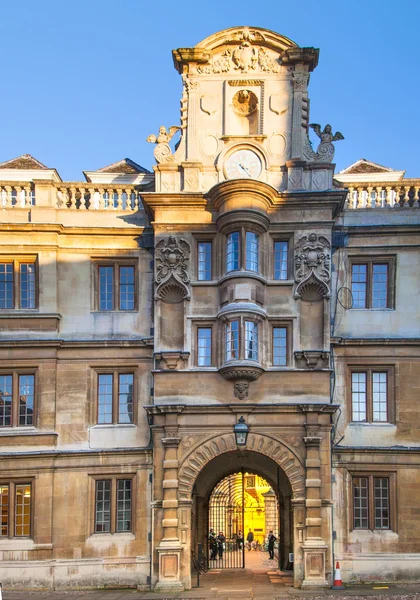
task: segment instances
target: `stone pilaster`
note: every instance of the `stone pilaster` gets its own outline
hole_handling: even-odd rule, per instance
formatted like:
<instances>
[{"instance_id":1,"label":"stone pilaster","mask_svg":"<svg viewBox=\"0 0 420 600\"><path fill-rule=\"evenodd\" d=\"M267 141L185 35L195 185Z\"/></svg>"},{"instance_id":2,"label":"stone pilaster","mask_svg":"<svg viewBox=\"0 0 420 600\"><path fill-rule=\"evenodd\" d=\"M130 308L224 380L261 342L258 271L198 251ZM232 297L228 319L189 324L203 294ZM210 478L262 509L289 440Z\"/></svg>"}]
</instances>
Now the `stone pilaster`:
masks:
<instances>
[{"instance_id":1,"label":"stone pilaster","mask_svg":"<svg viewBox=\"0 0 420 600\"><path fill-rule=\"evenodd\" d=\"M161 440L164 447L164 456L163 467L164 473L162 486L163 490L162 510L163 514L162 525L163 534L162 539L157 549L159 557L159 580L154 589L161 590L184 590L184 585L180 582L181 570L181 542L178 536L178 464L177 451L180 440L178 436L178 428L176 424L176 415L168 415L168 421L174 420L174 424L168 424L165 428L165 437Z\"/></svg>"},{"instance_id":2,"label":"stone pilaster","mask_svg":"<svg viewBox=\"0 0 420 600\"><path fill-rule=\"evenodd\" d=\"M306 492L306 516L305 520L306 530L306 538L302 547L304 555L304 577L301 588L312 587L329 587L325 574L326 562L326 553L328 546L322 538L321 495L321 464L320 445L323 438L319 435L318 412L307 413L306 434L304 440L306 447L306 478L305 482Z\"/></svg>"}]
</instances>

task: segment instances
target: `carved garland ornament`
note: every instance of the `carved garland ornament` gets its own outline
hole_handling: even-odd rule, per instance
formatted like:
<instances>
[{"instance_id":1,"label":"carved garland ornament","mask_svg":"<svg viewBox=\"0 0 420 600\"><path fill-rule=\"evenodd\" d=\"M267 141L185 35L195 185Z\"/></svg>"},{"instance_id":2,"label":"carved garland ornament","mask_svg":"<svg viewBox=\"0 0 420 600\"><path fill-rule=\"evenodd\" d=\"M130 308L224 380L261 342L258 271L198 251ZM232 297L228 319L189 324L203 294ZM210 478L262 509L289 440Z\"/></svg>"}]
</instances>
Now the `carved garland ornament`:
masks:
<instances>
[{"instance_id":1,"label":"carved garland ornament","mask_svg":"<svg viewBox=\"0 0 420 600\"><path fill-rule=\"evenodd\" d=\"M323 236L317 236L314 232L307 236L303 236L298 242L295 247L295 281L297 284L294 296L312 300L318 300L324 297L329 297L330 292L328 284L330 277L330 242Z\"/></svg>"},{"instance_id":2,"label":"carved garland ornament","mask_svg":"<svg viewBox=\"0 0 420 600\"><path fill-rule=\"evenodd\" d=\"M228 48L221 54L213 57L212 61L197 68L197 73L202 74L212 74L227 73L231 71L237 71L244 73L255 71L270 73L278 73L281 69L279 57L272 54L262 47L258 48L252 47L250 40L244 40L240 45L233 49Z\"/></svg>"},{"instance_id":3,"label":"carved garland ornament","mask_svg":"<svg viewBox=\"0 0 420 600\"><path fill-rule=\"evenodd\" d=\"M177 241L172 235L166 240L160 240L156 247L156 254L155 256L156 264L155 285L156 283L155 299L170 303L177 303L191 298L187 284L191 281L190 280L187 270L190 253L190 246L185 240L181 238Z\"/></svg>"},{"instance_id":4,"label":"carved garland ornament","mask_svg":"<svg viewBox=\"0 0 420 600\"><path fill-rule=\"evenodd\" d=\"M191 498L193 488L196 480L201 471L211 460L224 453L238 450L233 432L215 437L213 436L206 441L202 440L185 458L180 466L178 477L180 498ZM264 435L250 432L248 436L246 449L269 457L280 466L288 478L292 489L294 498L303 498L305 494L305 472L300 458L280 440Z\"/></svg>"}]
</instances>

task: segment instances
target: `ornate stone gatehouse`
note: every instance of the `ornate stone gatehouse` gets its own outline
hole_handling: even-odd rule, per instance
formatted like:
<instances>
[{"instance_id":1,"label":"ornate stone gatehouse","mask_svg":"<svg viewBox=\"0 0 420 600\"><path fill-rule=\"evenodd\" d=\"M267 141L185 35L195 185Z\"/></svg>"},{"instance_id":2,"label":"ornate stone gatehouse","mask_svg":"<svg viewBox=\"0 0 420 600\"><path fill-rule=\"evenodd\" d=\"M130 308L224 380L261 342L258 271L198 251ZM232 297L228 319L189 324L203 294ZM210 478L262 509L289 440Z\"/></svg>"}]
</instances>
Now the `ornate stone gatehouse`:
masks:
<instances>
[{"instance_id":1,"label":"ornate stone gatehouse","mask_svg":"<svg viewBox=\"0 0 420 600\"><path fill-rule=\"evenodd\" d=\"M328 124L310 123L308 80L318 61L318 49L300 47L282 35L261 28L239 27L217 32L194 47L175 50L172 57L183 84L180 125L157 127L147 141L155 145L153 173L128 158L85 175L86 182L63 182L57 172L28 155L0 164L0 454L1 559L0 582L15 587L58 587L137 586L141 589L173 590L190 589L193 556L209 550L209 529L224 518L230 533L225 557L242 549L237 536L246 521L227 500L222 513L210 513L219 484L232 475L252 492L252 474L266 481L271 525L257 531L262 539L273 525L278 529L278 566L292 571L295 587L329 587L335 558L340 560L345 581L378 580L378 566L385 579L419 579L419 408L415 392L419 388L420 318L418 313L420 181L363 159L334 177L334 142L345 139ZM314 149L309 135L320 138Z\"/></svg>"}]
</instances>

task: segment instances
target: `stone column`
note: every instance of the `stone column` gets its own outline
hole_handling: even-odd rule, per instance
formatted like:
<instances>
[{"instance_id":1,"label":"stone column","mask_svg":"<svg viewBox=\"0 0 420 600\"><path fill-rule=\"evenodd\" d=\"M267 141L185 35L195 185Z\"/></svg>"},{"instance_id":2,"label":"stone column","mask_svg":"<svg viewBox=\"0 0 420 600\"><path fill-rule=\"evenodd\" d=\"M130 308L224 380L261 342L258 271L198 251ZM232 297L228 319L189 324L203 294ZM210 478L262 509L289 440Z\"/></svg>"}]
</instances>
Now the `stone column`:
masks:
<instances>
[{"instance_id":1,"label":"stone column","mask_svg":"<svg viewBox=\"0 0 420 600\"><path fill-rule=\"evenodd\" d=\"M181 542L178 536L178 466L177 451L180 440L178 436L178 428L176 424L177 414L167 414L167 423L165 427L165 436L162 440L164 451L163 469L164 473L162 486L163 490L162 510L163 514L162 525L163 537L157 548L159 559L159 580L154 589L169 591L173 590L178 591L185 589L180 579L181 567Z\"/></svg>"},{"instance_id":2,"label":"stone column","mask_svg":"<svg viewBox=\"0 0 420 600\"><path fill-rule=\"evenodd\" d=\"M305 502L306 510L306 538L302 547L304 554L304 579L302 583L302 588L309 587L329 587L325 574L327 545L322 538L321 533L322 520L321 515L321 467L320 444L322 439L319 435L318 412L307 412L306 435L304 439L306 447L306 498Z\"/></svg>"},{"instance_id":3,"label":"stone column","mask_svg":"<svg viewBox=\"0 0 420 600\"><path fill-rule=\"evenodd\" d=\"M307 98L307 91L308 73L301 70L306 68L300 65L296 65L296 70L293 75L293 107L292 130L292 148L291 159L303 159L303 129L302 125L303 121L302 106L303 102L302 101L303 97Z\"/></svg>"},{"instance_id":4,"label":"stone column","mask_svg":"<svg viewBox=\"0 0 420 600\"><path fill-rule=\"evenodd\" d=\"M197 144L198 140L197 121L197 116L199 109L199 82L197 78L194 79L186 78L184 84L188 94L188 114L187 137L187 143L186 156L188 161L196 160L198 156L198 149Z\"/></svg>"}]
</instances>

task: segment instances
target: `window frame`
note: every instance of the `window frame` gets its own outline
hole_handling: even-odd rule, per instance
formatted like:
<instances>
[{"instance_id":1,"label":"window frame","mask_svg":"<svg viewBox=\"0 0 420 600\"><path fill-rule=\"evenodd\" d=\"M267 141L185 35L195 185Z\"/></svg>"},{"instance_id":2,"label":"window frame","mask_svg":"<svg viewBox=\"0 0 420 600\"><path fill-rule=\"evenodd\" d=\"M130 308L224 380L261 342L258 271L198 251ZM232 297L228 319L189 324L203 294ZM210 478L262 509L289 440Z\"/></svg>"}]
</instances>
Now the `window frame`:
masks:
<instances>
[{"instance_id":1,"label":"window frame","mask_svg":"<svg viewBox=\"0 0 420 600\"><path fill-rule=\"evenodd\" d=\"M277 237L272 237L271 244L272 242L272 262L271 269L272 277L273 281L278 282L287 282L291 280L292 267L291 258L291 250L292 246L290 237L279 237L275 236ZM287 277L284 279L275 277L276 270L275 269L275 244L283 242L287 244Z\"/></svg>"},{"instance_id":2,"label":"window frame","mask_svg":"<svg viewBox=\"0 0 420 600\"><path fill-rule=\"evenodd\" d=\"M2 478L0 481L0 486L9 486L8 501L8 534L4 536L1 533L1 526L0 529L0 540L11 540L34 539L34 481L35 481L34 477L23 477L21 478ZM29 531L29 535L16 535L16 485L30 485L30 508ZM14 500L11 502L11 497Z\"/></svg>"},{"instance_id":3,"label":"window frame","mask_svg":"<svg viewBox=\"0 0 420 600\"><path fill-rule=\"evenodd\" d=\"M194 361L197 367L205 369L210 368L214 366L214 337L213 324L203 323L196 323L195 328L196 356ZM210 330L210 365L199 365L199 329L205 329Z\"/></svg>"},{"instance_id":4,"label":"window frame","mask_svg":"<svg viewBox=\"0 0 420 600\"><path fill-rule=\"evenodd\" d=\"M24 428L22 429L32 428L36 428L37 424L38 400L37 396L38 392L38 371L36 367L31 367L27 368L23 367L12 368L2 367L0 370L0 375L5 376L12 375L12 400L11 421L10 425L0 425L0 431L11 429ZM20 376L30 375L34 377L34 395L33 420L32 424L24 425L19 424L20 408L20 389L19 391Z\"/></svg>"},{"instance_id":5,"label":"window frame","mask_svg":"<svg viewBox=\"0 0 420 600\"><path fill-rule=\"evenodd\" d=\"M90 535L135 535L136 531L135 527L136 505L136 475L132 473L126 473L114 474L103 473L90 475L91 483L91 499L92 507L90 511L91 518ZM96 509L97 505L96 488L98 481L111 481L110 512L110 531L96 531L96 517L97 513ZM118 512L117 481L122 480L131 480L131 527L129 531L117 531L117 516Z\"/></svg>"},{"instance_id":6,"label":"window frame","mask_svg":"<svg viewBox=\"0 0 420 600\"><path fill-rule=\"evenodd\" d=\"M350 415L349 422L356 424L370 424L377 425L389 423L395 423L395 388L394 384L395 378L394 365L372 364L352 364L348 366L348 374L347 389L349 393L349 405ZM373 373L387 373L387 421L373 421ZM353 394L352 377L353 373L366 373L366 420L353 421Z\"/></svg>"},{"instance_id":7,"label":"window frame","mask_svg":"<svg viewBox=\"0 0 420 600\"><path fill-rule=\"evenodd\" d=\"M286 323L278 322L270 322L271 336L270 335L271 343L271 355L270 353L271 360L270 360L272 367L277 368L285 368L289 366L291 361L291 323L287 322ZM286 363L283 365L275 364L274 359L274 329L286 329Z\"/></svg>"},{"instance_id":8,"label":"window frame","mask_svg":"<svg viewBox=\"0 0 420 600\"><path fill-rule=\"evenodd\" d=\"M134 258L92 258L93 272L93 284L92 288L93 295L92 302L93 310L103 313L117 312L122 314L138 312L139 308L139 270L138 259ZM134 307L129 309L124 309L120 308L120 267L134 267ZM113 267L113 305L112 309L108 309L100 308L100 267Z\"/></svg>"},{"instance_id":9,"label":"window frame","mask_svg":"<svg viewBox=\"0 0 420 600\"><path fill-rule=\"evenodd\" d=\"M242 224L233 224L224 232L223 257L223 275L226 276L240 272L247 273L264 277L265 268L264 251L264 232L252 223L246 225ZM237 268L228 270L228 243L229 237L234 234L238 234L238 255ZM257 249L256 253L257 270L248 267L247 260L247 233L253 234L255 238L254 242Z\"/></svg>"},{"instance_id":10,"label":"window frame","mask_svg":"<svg viewBox=\"0 0 420 600\"><path fill-rule=\"evenodd\" d=\"M196 254L197 262L197 281L202 282L209 282L213 280L214 271L213 262L213 257L214 245L212 239L196 239L197 250ZM200 263L199 259L200 255L200 244L209 244L210 248L210 277L205 279L200 279Z\"/></svg>"},{"instance_id":11,"label":"window frame","mask_svg":"<svg viewBox=\"0 0 420 600\"><path fill-rule=\"evenodd\" d=\"M0 264L12 264L13 268L12 273L13 277L12 296L12 307L0 308L0 311L20 310L21 311L33 311L39 309L39 273L38 256L34 255L16 256L4 255L0 255ZM21 264L33 264L35 273L34 282L34 306L29 308L21 306L22 302L21 291Z\"/></svg>"},{"instance_id":12,"label":"window frame","mask_svg":"<svg viewBox=\"0 0 420 600\"><path fill-rule=\"evenodd\" d=\"M395 283L396 261L396 257L387 255L385 256L367 256L349 256L350 287L352 302L351 310L390 310L395 309ZM373 265L380 265L385 263L388 268L387 293L387 303L386 307L372 307L373 276ZM366 307L353 307L353 265L366 265L367 269L366 278L367 276L366 287Z\"/></svg>"},{"instance_id":13,"label":"window frame","mask_svg":"<svg viewBox=\"0 0 420 600\"><path fill-rule=\"evenodd\" d=\"M397 532L397 479L396 472L384 471L377 470L373 471L358 471L350 471L350 476L351 480L349 493L350 497L349 506L351 507L349 529L356 532L364 531L377 532L388 531ZM389 528L375 528L374 480L378 478L386 478L389 482L389 509ZM355 527L355 521L354 484L354 478L368 478L368 527Z\"/></svg>"},{"instance_id":14,"label":"window frame","mask_svg":"<svg viewBox=\"0 0 420 600\"><path fill-rule=\"evenodd\" d=\"M137 381L138 375L137 368L129 364L127 366L115 367L116 368L94 367L94 378L93 395L94 401L93 422L95 426L105 426L109 427L116 426L132 426L137 424L138 415L137 398L138 383ZM119 422L119 392L120 382L119 375L133 375L133 421L130 423ZM112 421L109 423L103 422L99 422L99 375L112 375Z\"/></svg>"},{"instance_id":15,"label":"window frame","mask_svg":"<svg viewBox=\"0 0 420 600\"><path fill-rule=\"evenodd\" d=\"M244 315L232 315L224 321L223 328L223 358L222 363L224 364L237 361L250 361L261 365L262 357L263 345L261 337L262 333L263 333L260 320L252 317L251 315L246 314ZM254 323L256 327L257 337L257 359L246 358L246 322ZM227 358L227 339L228 327L231 331L231 326L232 322L238 322L238 334L237 338L238 342L237 351L237 357L233 358Z\"/></svg>"}]
</instances>

